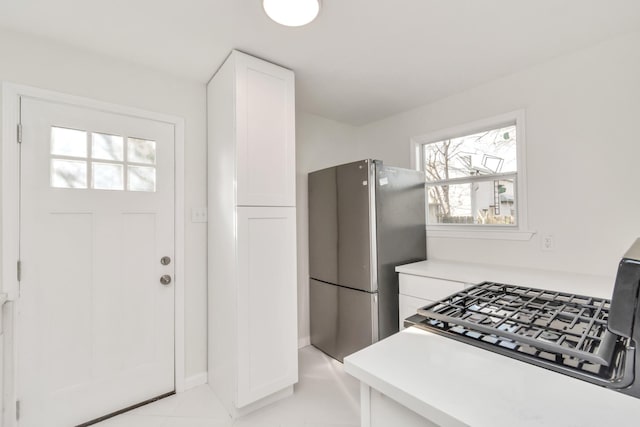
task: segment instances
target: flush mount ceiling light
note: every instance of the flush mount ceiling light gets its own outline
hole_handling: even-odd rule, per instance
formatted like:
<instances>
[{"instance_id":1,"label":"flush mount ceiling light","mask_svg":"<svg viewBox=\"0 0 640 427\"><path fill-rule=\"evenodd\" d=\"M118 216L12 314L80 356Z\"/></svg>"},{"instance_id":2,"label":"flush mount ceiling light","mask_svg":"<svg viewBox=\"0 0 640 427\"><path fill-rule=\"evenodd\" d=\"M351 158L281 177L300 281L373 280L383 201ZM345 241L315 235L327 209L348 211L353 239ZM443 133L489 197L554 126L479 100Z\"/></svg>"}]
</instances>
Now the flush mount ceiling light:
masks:
<instances>
[{"instance_id":1,"label":"flush mount ceiling light","mask_svg":"<svg viewBox=\"0 0 640 427\"><path fill-rule=\"evenodd\" d=\"M285 26L295 27L305 25L313 21L318 15L320 7L320 0L263 0L263 7L267 15L274 21Z\"/></svg>"}]
</instances>

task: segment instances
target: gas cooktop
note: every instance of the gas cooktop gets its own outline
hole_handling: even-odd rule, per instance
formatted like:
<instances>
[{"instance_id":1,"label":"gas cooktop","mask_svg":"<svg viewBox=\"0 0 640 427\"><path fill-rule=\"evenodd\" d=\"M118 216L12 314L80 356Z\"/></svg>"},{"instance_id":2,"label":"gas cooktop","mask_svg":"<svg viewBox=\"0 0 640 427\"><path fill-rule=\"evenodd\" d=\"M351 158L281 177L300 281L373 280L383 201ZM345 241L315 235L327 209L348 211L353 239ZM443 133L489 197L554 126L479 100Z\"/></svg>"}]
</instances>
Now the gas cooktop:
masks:
<instances>
[{"instance_id":1,"label":"gas cooktop","mask_svg":"<svg viewBox=\"0 0 640 427\"><path fill-rule=\"evenodd\" d=\"M626 363L629 339L612 333L607 327L611 300L494 282L483 282L418 310L418 314L406 319L406 325L412 325L490 350L569 375L602 385L621 384L625 381L625 370L630 364Z\"/></svg>"}]
</instances>

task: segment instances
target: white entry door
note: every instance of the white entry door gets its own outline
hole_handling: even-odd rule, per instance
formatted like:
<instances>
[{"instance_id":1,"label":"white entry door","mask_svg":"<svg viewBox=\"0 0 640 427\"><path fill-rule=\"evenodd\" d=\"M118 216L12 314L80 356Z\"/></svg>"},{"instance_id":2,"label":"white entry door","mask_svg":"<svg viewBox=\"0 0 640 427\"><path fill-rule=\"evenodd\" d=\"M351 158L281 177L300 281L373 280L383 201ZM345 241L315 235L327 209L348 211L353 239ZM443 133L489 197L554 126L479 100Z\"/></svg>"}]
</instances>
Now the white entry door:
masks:
<instances>
[{"instance_id":1,"label":"white entry door","mask_svg":"<svg viewBox=\"0 0 640 427\"><path fill-rule=\"evenodd\" d=\"M21 98L22 143L21 148L21 221L20 230L21 274L18 322L18 393L21 427L66 427L78 425L167 393L174 391L174 285L169 281L174 274L174 126L168 123L41 100Z\"/></svg>"}]
</instances>

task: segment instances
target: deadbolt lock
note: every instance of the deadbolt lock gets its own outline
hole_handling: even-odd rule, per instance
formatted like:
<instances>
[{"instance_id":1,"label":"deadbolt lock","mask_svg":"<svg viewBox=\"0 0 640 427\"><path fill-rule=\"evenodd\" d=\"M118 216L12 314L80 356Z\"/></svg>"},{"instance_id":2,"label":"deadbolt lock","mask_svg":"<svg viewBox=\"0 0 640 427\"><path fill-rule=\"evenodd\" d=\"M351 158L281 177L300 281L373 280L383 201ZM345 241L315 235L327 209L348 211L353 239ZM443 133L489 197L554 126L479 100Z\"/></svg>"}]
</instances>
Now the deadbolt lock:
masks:
<instances>
[{"instance_id":1,"label":"deadbolt lock","mask_svg":"<svg viewBox=\"0 0 640 427\"><path fill-rule=\"evenodd\" d=\"M162 265L169 265L171 262L171 258L168 256L163 256L160 261Z\"/></svg>"}]
</instances>

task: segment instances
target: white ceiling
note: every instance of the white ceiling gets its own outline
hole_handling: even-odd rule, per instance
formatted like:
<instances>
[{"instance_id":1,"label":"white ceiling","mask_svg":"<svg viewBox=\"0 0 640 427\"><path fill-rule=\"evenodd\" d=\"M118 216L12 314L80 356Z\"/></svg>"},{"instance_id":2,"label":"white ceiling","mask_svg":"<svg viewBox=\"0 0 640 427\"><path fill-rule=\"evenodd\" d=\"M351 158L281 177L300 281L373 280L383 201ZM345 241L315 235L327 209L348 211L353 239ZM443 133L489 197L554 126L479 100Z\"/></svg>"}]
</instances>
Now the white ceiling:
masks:
<instances>
[{"instance_id":1,"label":"white ceiling","mask_svg":"<svg viewBox=\"0 0 640 427\"><path fill-rule=\"evenodd\" d=\"M306 27L292 28L278 26L265 16L258 0L0 0L0 27L37 35L139 63L203 82L207 81L231 49L236 48L291 68L297 73L297 105L303 110L348 123L363 124L446 96L619 34L640 29L640 0L323 0L321 13L317 20Z\"/></svg>"}]
</instances>

